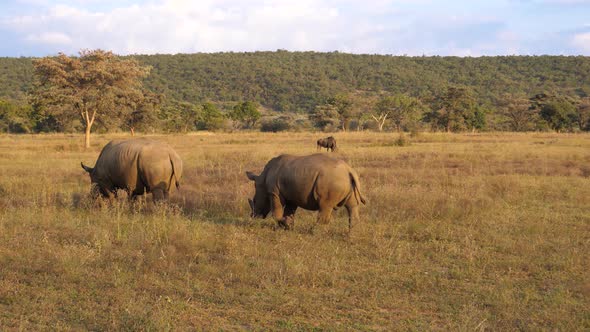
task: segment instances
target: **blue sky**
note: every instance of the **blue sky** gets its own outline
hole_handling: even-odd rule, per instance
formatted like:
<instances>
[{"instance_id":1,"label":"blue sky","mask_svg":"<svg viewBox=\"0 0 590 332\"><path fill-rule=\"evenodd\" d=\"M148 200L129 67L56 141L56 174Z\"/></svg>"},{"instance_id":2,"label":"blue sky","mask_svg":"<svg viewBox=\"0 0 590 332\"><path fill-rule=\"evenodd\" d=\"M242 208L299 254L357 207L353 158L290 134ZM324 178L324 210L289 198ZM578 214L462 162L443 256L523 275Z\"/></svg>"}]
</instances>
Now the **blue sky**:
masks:
<instances>
[{"instance_id":1,"label":"blue sky","mask_svg":"<svg viewBox=\"0 0 590 332\"><path fill-rule=\"evenodd\" d=\"M102 49L111 50L118 54L191 53L198 52L245 51L287 49L293 51L337 51L355 53L383 54L480 56L485 55L590 55L590 0L511 0L479 1L451 0L445 1L423 0L220 0L146 0L142 1L120 0L3 0L0 4L0 56L44 56L58 53L75 54L81 49Z\"/></svg>"}]
</instances>

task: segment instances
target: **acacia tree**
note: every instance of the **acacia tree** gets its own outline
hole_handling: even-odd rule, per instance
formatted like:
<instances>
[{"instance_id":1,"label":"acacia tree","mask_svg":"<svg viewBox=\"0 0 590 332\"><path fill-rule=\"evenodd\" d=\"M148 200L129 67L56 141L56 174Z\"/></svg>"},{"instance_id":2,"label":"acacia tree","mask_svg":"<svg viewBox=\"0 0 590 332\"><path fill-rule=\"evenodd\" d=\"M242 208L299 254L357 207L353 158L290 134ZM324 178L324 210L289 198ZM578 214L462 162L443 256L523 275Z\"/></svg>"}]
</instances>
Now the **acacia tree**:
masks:
<instances>
[{"instance_id":1,"label":"acacia tree","mask_svg":"<svg viewBox=\"0 0 590 332\"><path fill-rule=\"evenodd\" d=\"M347 130L350 121L354 116L353 101L350 95L340 94L328 100L328 104L332 106L334 111L338 114L342 130L345 131Z\"/></svg>"},{"instance_id":2,"label":"acacia tree","mask_svg":"<svg viewBox=\"0 0 590 332\"><path fill-rule=\"evenodd\" d=\"M442 126L448 132L462 130L467 127L467 121L474 116L475 110L475 101L471 91L467 87L451 86L446 89L443 93L438 96L436 101L437 109L428 117L432 121L436 121L438 125Z\"/></svg>"},{"instance_id":3,"label":"acacia tree","mask_svg":"<svg viewBox=\"0 0 590 332\"><path fill-rule=\"evenodd\" d=\"M352 94L351 95L353 106L353 110L352 115L356 123L356 127L357 131L364 130L368 122L372 122L371 110L373 109L378 97L373 91L367 91L359 90Z\"/></svg>"},{"instance_id":4,"label":"acacia tree","mask_svg":"<svg viewBox=\"0 0 590 332\"><path fill-rule=\"evenodd\" d=\"M374 112L370 114L370 117L376 122L379 131L382 131L385 123L390 113L390 111L386 109L378 107L376 107Z\"/></svg>"},{"instance_id":5,"label":"acacia tree","mask_svg":"<svg viewBox=\"0 0 590 332\"><path fill-rule=\"evenodd\" d=\"M219 110L216 105L210 102L205 102L202 106L202 114L197 126L198 129L205 130L215 130L219 129L223 127L224 120L224 116Z\"/></svg>"},{"instance_id":6,"label":"acacia tree","mask_svg":"<svg viewBox=\"0 0 590 332\"><path fill-rule=\"evenodd\" d=\"M402 128L418 120L419 114L423 107L420 101L416 98L402 94L397 94L393 96L384 96L377 102L371 115L371 116L377 123L379 131L382 131L385 123L388 117L389 116L395 125L398 132L400 132Z\"/></svg>"},{"instance_id":7,"label":"acacia tree","mask_svg":"<svg viewBox=\"0 0 590 332\"><path fill-rule=\"evenodd\" d=\"M164 97L162 94L156 94L145 90L143 100L137 103L137 106L129 113L121 115L124 120L124 126L130 130L132 136L135 136L135 130L142 127L146 129L158 121L156 115L158 107L162 104Z\"/></svg>"},{"instance_id":8,"label":"acacia tree","mask_svg":"<svg viewBox=\"0 0 590 332\"><path fill-rule=\"evenodd\" d=\"M336 121L338 121L342 130L346 131L352 118L355 116L355 112L353 98L349 95L343 94L339 94L330 98L323 104L316 106L314 113L310 115L310 119L314 121L318 127L324 127L329 124L334 125Z\"/></svg>"},{"instance_id":9,"label":"acacia tree","mask_svg":"<svg viewBox=\"0 0 590 332\"><path fill-rule=\"evenodd\" d=\"M308 115L310 120L312 121L317 128L324 130L329 127L336 127L339 120L339 115L334 106L330 104L326 103L321 105L316 106L313 112Z\"/></svg>"},{"instance_id":10,"label":"acacia tree","mask_svg":"<svg viewBox=\"0 0 590 332\"><path fill-rule=\"evenodd\" d=\"M83 50L79 52L79 57L71 57L61 53L54 57L46 57L34 61L35 79L33 94L33 104L44 112L64 121L74 118L74 114L79 115L85 127L85 148L90 147L90 133L93 125L98 117L120 117L136 108L143 98L141 87L141 79L148 75L150 68L140 66L135 59L122 59L111 52L100 50Z\"/></svg>"},{"instance_id":11,"label":"acacia tree","mask_svg":"<svg viewBox=\"0 0 590 332\"><path fill-rule=\"evenodd\" d=\"M242 123L246 128L252 128L260 118L261 114L257 106L254 102L250 101L247 101L236 104L232 110L229 115L232 120L238 121Z\"/></svg>"},{"instance_id":12,"label":"acacia tree","mask_svg":"<svg viewBox=\"0 0 590 332\"><path fill-rule=\"evenodd\" d=\"M537 112L531 105L531 101L524 96L518 95L504 95L502 99L498 101L500 108L500 114L506 117L510 130L517 131L523 131L530 130L537 114Z\"/></svg>"},{"instance_id":13,"label":"acacia tree","mask_svg":"<svg viewBox=\"0 0 590 332\"><path fill-rule=\"evenodd\" d=\"M163 129L168 132L188 132L197 129L198 124L202 115L202 106L183 101L171 100L173 101L166 102L161 108L159 114L158 112L160 122Z\"/></svg>"}]
</instances>

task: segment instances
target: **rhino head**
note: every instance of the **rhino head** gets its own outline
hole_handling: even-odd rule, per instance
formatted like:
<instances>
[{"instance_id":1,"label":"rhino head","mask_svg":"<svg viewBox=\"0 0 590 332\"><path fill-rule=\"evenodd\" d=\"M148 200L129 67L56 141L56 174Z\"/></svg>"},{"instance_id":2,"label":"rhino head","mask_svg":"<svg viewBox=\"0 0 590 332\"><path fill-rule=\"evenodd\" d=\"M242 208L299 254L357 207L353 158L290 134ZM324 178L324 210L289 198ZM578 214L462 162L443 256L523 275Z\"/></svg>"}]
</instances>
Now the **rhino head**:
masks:
<instances>
[{"instance_id":1,"label":"rhino head","mask_svg":"<svg viewBox=\"0 0 590 332\"><path fill-rule=\"evenodd\" d=\"M103 197L107 197L109 196L107 191L100 185L100 181L96 173L95 168L90 167L85 165L81 161L81 165L84 170L89 174L91 181L91 188L90 193L92 198L96 198L100 195L99 194L103 196Z\"/></svg>"},{"instance_id":2,"label":"rhino head","mask_svg":"<svg viewBox=\"0 0 590 332\"><path fill-rule=\"evenodd\" d=\"M265 186L264 178L260 176L248 171L246 174L248 178L255 183L255 194L253 199L248 198L249 205L251 209L251 217L255 218L256 217L266 218L270 211L270 198Z\"/></svg>"}]
</instances>

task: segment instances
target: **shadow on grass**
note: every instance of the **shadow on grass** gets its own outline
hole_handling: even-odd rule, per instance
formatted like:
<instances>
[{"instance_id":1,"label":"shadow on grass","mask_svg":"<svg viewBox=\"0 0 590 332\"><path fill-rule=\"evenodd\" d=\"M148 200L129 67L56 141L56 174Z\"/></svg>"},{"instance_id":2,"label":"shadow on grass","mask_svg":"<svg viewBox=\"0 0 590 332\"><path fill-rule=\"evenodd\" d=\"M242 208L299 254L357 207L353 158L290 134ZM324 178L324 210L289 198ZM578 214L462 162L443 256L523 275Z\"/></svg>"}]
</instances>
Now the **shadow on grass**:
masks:
<instances>
[{"instance_id":1,"label":"shadow on grass","mask_svg":"<svg viewBox=\"0 0 590 332\"><path fill-rule=\"evenodd\" d=\"M173 193L168 201L153 202L150 195L143 195L134 200L129 200L125 191L119 191L116 198L110 199L100 197L93 199L89 193L77 192L71 194L71 199L68 203L62 196L56 198L59 202L52 202L61 208L105 214L105 219L113 214L133 216L133 215L160 216L165 219L176 217L184 218L192 222L202 222L216 225L265 230L273 230L277 235L284 234L290 234L300 236L324 236L345 241L349 241L348 223L345 215L338 212L334 213L330 224L316 224L316 218L317 212L300 210L295 220L295 227L290 230L285 230L270 216L264 219L258 218L252 218L246 215L239 215L239 209L224 209L209 202L197 199L199 196L192 192L188 191ZM213 207L207 209L208 205ZM354 227L352 233L354 236Z\"/></svg>"},{"instance_id":2,"label":"shadow on grass","mask_svg":"<svg viewBox=\"0 0 590 332\"><path fill-rule=\"evenodd\" d=\"M77 192L71 195L71 204L62 204L63 207L77 210L110 212L115 211L131 215L135 214L150 215L161 215L166 218L170 217L179 216L194 222L198 221L210 223L218 225L252 228L276 229L276 223L270 219L254 219L247 216L239 216L233 211L223 211L218 208L208 209L204 207L207 203L196 199L198 196L186 191L172 195L168 201L152 202L151 194L139 196L136 200L129 200L125 191L119 191L116 198L110 199L100 197L96 198L92 198L90 194Z\"/></svg>"}]
</instances>

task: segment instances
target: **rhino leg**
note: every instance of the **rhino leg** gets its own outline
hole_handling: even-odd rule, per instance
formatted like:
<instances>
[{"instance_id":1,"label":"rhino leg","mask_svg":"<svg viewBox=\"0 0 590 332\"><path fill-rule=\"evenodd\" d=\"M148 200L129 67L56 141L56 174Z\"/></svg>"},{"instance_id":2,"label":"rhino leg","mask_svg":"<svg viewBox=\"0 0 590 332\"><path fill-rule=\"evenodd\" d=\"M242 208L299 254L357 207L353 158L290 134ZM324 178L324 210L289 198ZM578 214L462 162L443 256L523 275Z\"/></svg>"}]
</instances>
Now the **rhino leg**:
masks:
<instances>
[{"instance_id":1,"label":"rhino leg","mask_svg":"<svg viewBox=\"0 0 590 332\"><path fill-rule=\"evenodd\" d=\"M163 201L166 197L163 189L159 188L156 188L152 190L152 195L154 203L158 202L159 201Z\"/></svg>"},{"instance_id":2,"label":"rhino leg","mask_svg":"<svg viewBox=\"0 0 590 332\"><path fill-rule=\"evenodd\" d=\"M348 202L345 206L347 210L349 218L349 234L351 231L354 223L359 221L360 220L359 211L359 207L358 203L356 204Z\"/></svg>"},{"instance_id":3,"label":"rhino leg","mask_svg":"<svg viewBox=\"0 0 590 332\"><path fill-rule=\"evenodd\" d=\"M102 197L107 199L112 202L116 197L116 189L112 188L106 188L100 187L99 191Z\"/></svg>"},{"instance_id":4,"label":"rhino leg","mask_svg":"<svg viewBox=\"0 0 590 332\"><path fill-rule=\"evenodd\" d=\"M275 219L280 227L284 228L286 230L292 229L294 226L294 215L298 206L288 203L286 203L284 198L283 198L278 194L273 194L271 200L271 210Z\"/></svg>"},{"instance_id":5,"label":"rhino leg","mask_svg":"<svg viewBox=\"0 0 590 332\"><path fill-rule=\"evenodd\" d=\"M129 199L134 201L137 200L138 196L139 196L143 195L145 190L144 189L143 187L138 187L130 193L129 198Z\"/></svg>"},{"instance_id":6,"label":"rhino leg","mask_svg":"<svg viewBox=\"0 0 590 332\"><path fill-rule=\"evenodd\" d=\"M281 199L280 195L272 193L271 198L271 210L273 217L277 220L278 220L282 219L284 215L283 200L284 199Z\"/></svg>"},{"instance_id":7,"label":"rhino leg","mask_svg":"<svg viewBox=\"0 0 590 332\"><path fill-rule=\"evenodd\" d=\"M317 218L316 223L312 225L312 226L309 230L309 234L313 234L315 230L315 227L319 224L327 224L330 222L332 210L335 208L331 206L323 206L320 204L319 212Z\"/></svg>"},{"instance_id":8,"label":"rhino leg","mask_svg":"<svg viewBox=\"0 0 590 332\"><path fill-rule=\"evenodd\" d=\"M317 223L326 224L330 223L332 211L334 208L333 206L325 204L324 205L320 203L320 206L318 215L317 219Z\"/></svg>"},{"instance_id":9,"label":"rhino leg","mask_svg":"<svg viewBox=\"0 0 590 332\"><path fill-rule=\"evenodd\" d=\"M287 203L287 204L284 209L284 217L280 220L278 221L279 225L283 227L287 230L289 229L293 229L294 225L294 215L298 206L294 205Z\"/></svg>"},{"instance_id":10,"label":"rhino leg","mask_svg":"<svg viewBox=\"0 0 590 332\"><path fill-rule=\"evenodd\" d=\"M294 216L295 213L297 209L297 205L294 205L290 203L287 203L284 210L284 215L287 216Z\"/></svg>"}]
</instances>

